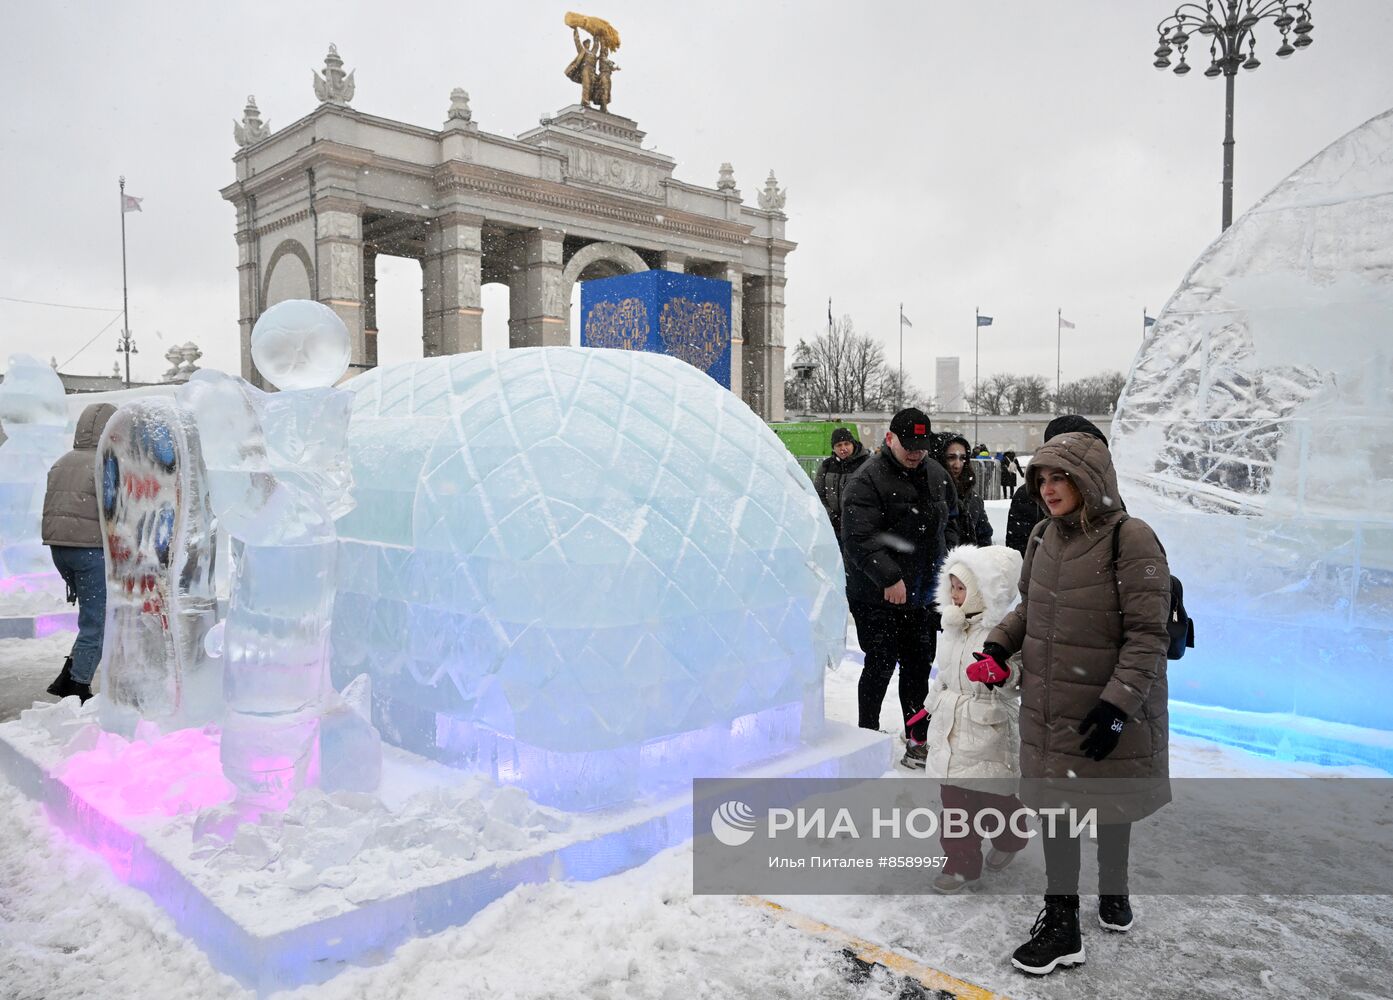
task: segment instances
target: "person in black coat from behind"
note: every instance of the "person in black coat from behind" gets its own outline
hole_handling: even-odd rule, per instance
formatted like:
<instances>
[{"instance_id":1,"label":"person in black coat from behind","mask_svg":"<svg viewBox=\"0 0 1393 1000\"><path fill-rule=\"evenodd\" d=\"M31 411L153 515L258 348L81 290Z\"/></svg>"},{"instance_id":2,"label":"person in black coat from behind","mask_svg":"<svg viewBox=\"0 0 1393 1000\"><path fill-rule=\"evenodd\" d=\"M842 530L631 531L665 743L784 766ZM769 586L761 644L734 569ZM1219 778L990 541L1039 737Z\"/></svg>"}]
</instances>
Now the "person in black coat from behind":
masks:
<instances>
[{"instance_id":1,"label":"person in black coat from behind","mask_svg":"<svg viewBox=\"0 0 1393 1000\"><path fill-rule=\"evenodd\" d=\"M1024 555L1030 534L1035 525L1049 516L1048 511L1037 503L1031 495L1028 474L1026 480L1013 494L1008 514L1005 544ZM1106 445L1107 439L1101 430L1085 417L1075 414L1065 414L1055 418L1047 424L1044 434L1045 443L1062 433L1083 432L1095 437Z\"/></svg>"},{"instance_id":2,"label":"person in black coat from behind","mask_svg":"<svg viewBox=\"0 0 1393 1000\"><path fill-rule=\"evenodd\" d=\"M940 450L936 457L947 472L954 485L959 507L958 528L960 543L986 547L992 544L992 528L985 509L984 500L975 486L976 479L967 439L959 435L948 434L940 436Z\"/></svg>"},{"instance_id":3,"label":"person in black coat from behind","mask_svg":"<svg viewBox=\"0 0 1393 1000\"><path fill-rule=\"evenodd\" d=\"M857 470L870 458L870 454L846 427L838 427L831 433L831 446L833 453L822 461L814 479L815 490L829 516L835 534L839 541L841 536L841 497L846 483Z\"/></svg>"},{"instance_id":4,"label":"person in black coat from behind","mask_svg":"<svg viewBox=\"0 0 1393 1000\"><path fill-rule=\"evenodd\" d=\"M911 407L894 414L882 448L857 471L842 489L842 540L848 601L866 661L858 685L859 726L878 730L883 699L898 662L900 707L906 720L924 705L940 620L934 602L937 571L948 550L958 545L956 492L948 476L929 451L936 445L926 413Z\"/></svg>"}]
</instances>

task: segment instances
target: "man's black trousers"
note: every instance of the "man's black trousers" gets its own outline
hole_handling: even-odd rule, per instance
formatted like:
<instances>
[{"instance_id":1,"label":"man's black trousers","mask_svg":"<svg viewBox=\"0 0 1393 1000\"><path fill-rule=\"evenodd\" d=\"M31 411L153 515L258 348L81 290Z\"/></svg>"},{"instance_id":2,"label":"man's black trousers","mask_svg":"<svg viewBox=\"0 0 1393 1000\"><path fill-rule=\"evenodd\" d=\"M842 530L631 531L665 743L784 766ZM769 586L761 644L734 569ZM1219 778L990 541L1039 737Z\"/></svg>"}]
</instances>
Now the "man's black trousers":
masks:
<instances>
[{"instance_id":1,"label":"man's black trousers","mask_svg":"<svg viewBox=\"0 0 1393 1000\"><path fill-rule=\"evenodd\" d=\"M865 660L858 688L859 724L861 728L878 729L882 703L897 662L899 666L899 697L903 719L923 706L926 697L940 620L937 610L851 601L849 605Z\"/></svg>"}]
</instances>

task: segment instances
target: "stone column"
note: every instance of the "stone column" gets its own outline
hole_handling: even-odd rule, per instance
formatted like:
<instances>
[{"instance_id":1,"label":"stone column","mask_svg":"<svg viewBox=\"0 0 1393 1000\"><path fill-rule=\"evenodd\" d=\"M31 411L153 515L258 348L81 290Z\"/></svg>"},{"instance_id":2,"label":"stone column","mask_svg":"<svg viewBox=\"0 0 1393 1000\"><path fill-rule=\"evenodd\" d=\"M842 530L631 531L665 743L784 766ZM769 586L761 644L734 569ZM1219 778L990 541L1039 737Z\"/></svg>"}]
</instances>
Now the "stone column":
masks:
<instances>
[{"instance_id":1,"label":"stone column","mask_svg":"<svg viewBox=\"0 0 1393 1000\"><path fill-rule=\"evenodd\" d=\"M360 372L370 367L365 340L363 293L364 269L360 207L357 201L335 196L315 200L316 224L317 297L319 301L327 305L337 313L347 326L351 341L350 372Z\"/></svg>"},{"instance_id":2,"label":"stone column","mask_svg":"<svg viewBox=\"0 0 1393 1000\"><path fill-rule=\"evenodd\" d=\"M680 251L665 250L659 253L659 269L680 273L687 272L687 254Z\"/></svg>"},{"instance_id":3,"label":"stone column","mask_svg":"<svg viewBox=\"0 0 1393 1000\"><path fill-rule=\"evenodd\" d=\"M423 308L422 351L423 357L435 357L442 353L443 332L442 325L443 279L443 256L438 252L431 252L431 246L438 243L438 235L433 231L427 236L427 254L421 259L422 277L422 296Z\"/></svg>"},{"instance_id":4,"label":"stone column","mask_svg":"<svg viewBox=\"0 0 1393 1000\"><path fill-rule=\"evenodd\" d=\"M510 310L509 337L510 347L566 345L570 342L568 322L569 303L562 302L562 232L551 229L535 229L516 234L510 241Z\"/></svg>"},{"instance_id":5,"label":"stone column","mask_svg":"<svg viewBox=\"0 0 1393 1000\"><path fill-rule=\"evenodd\" d=\"M743 271L738 265L725 265L714 276L731 283L731 391L738 397L743 399L743 356L744 350L743 327Z\"/></svg>"},{"instance_id":6,"label":"stone column","mask_svg":"<svg viewBox=\"0 0 1393 1000\"><path fill-rule=\"evenodd\" d=\"M251 358L251 334L259 314L260 280L257 264L258 239L249 225L237 231L239 303L238 322L240 337L240 368L242 376L261 386L259 375L256 371ZM244 212L239 208L239 217Z\"/></svg>"},{"instance_id":7,"label":"stone column","mask_svg":"<svg viewBox=\"0 0 1393 1000\"><path fill-rule=\"evenodd\" d=\"M783 378L783 324L785 279L781 277L747 276L744 283L743 312L743 399L766 421L781 421L784 417Z\"/></svg>"},{"instance_id":8,"label":"stone column","mask_svg":"<svg viewBox=\"0 0 1393 1000\"><path fill-rule=\"evenodd\" d=\"M434 330L439 354L455 354L482 350L481 266L482 262L482 216L451 210L436 218L427 238L427 255L438 258L438 267L433 269L438 285L438 295L426 300L436 306L436 314L427 313L426 324Z\"/></svg>"},{"instance_id":9,"label":"stone column","mask_svg":"<svg viewBox=\"0 0 1393 1000\"><path fill-rule=\"evenodd\" d=\"M377 366L377 340L378 330L376 316L376 275L375 271L377 254L375 250L365 248L363 254L363 302L364 324L365 362L369 367Z\"/></svg>"}]
</instances>

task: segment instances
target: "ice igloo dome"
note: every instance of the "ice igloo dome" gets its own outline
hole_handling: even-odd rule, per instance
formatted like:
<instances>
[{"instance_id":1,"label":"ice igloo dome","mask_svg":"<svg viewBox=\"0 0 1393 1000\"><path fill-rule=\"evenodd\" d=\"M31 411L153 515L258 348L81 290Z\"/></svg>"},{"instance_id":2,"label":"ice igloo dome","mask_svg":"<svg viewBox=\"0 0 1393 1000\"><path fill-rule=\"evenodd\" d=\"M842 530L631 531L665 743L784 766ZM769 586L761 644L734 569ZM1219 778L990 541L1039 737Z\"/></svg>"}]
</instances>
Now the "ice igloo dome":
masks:
<instances>
[{"instance_id":1,"label":"ice igloo dome","mask_svg":"<svg viewBox=\"0 0 1393 1000\"><path fill-rule=\"evenodd\" d=\"M774 434L744 403L697 369L670 357L641 352L549 347L443 357L374 370L347 383L356 396L349 432L356 509L339 522L340 549L332 660L337 683L367 671L374 683L375 716L386 738L403 746L519 784L541 800L583 809L632 799L640 793L790 750L822 725L822 672L843 655L846 613L838 545L806 476Z\"/></svg>"},{"instance_id":2,"label":"ice igloo dome","mask_svg":"<svg viewBox=\"0 0 1393 1000\"><path fill-rule=\"evenodd\" d=\"M1393 654L1393 282L1393 115L1390 110L1338 139L1276 186L1200 256L1160 314L1136 361L1113 420L1112 444L1127 503L1157 525L1199 621L1198 648L1170 670L1174 699L1393 729L1393 672L1349 671L1348 663L1386 663Z\"/></svg>"}]
</instances>

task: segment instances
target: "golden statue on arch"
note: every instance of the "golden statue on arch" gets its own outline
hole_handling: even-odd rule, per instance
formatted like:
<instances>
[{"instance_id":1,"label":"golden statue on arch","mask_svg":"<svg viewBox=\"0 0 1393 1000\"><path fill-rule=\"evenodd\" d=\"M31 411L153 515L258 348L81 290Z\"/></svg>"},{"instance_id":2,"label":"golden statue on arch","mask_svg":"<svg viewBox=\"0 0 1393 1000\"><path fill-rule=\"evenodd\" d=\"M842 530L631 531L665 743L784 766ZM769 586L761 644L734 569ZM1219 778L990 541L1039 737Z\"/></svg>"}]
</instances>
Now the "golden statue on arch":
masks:
<instances>
[{"instance_id":1,"label":"golden statue on arch","mask_svg":"<svg viewBox=\"0 0 1393 1000\"><path fill-rule=\"evenodd\" d=\"M607 114L612 92L612 73L621 69L608 56L621 45L619 33L611 24L600 18L569 12L565 16L565 24L572 29L576 55L564 70L566 77L581 86L580 103L582 107L596 106ZM582 40L580 30L587 32L592 37Z\"/></svg>"}]
</instances>

